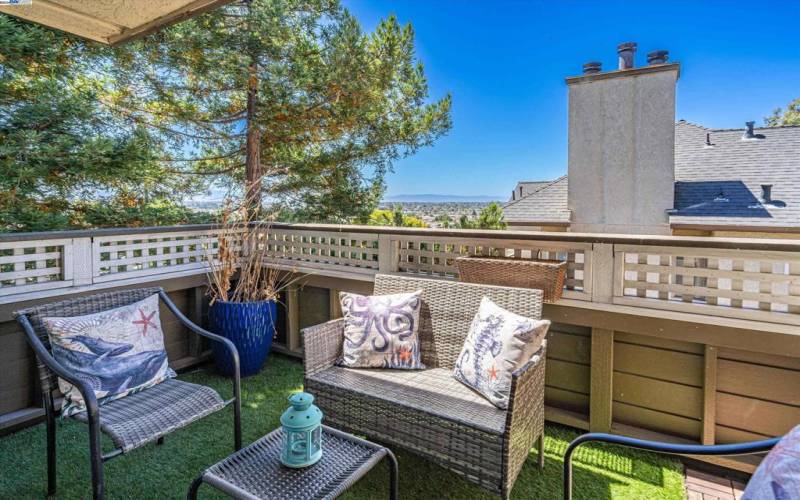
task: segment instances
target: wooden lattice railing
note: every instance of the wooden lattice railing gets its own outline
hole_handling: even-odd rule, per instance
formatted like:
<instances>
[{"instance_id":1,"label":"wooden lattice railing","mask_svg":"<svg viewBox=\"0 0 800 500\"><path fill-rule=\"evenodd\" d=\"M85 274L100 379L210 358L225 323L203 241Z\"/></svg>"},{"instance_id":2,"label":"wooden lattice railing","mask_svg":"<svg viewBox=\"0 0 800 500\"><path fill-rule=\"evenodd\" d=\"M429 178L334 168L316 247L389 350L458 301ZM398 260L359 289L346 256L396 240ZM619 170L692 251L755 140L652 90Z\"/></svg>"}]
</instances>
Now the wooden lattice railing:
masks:
<instances>
[{"instance_id":1,"label":"wooden lattice railing","mask_svg":"<svg viewBox=\"0 0 800 500\"><path fill-rule=\"evenodd\" d=\"M796 252L757 251L630 245L615 245L615 266L619 274L615 284L614 303L622 304L745 318L771 320L777 318L787 322L800 324L800 257Z\"/></svg>"},{"instance_id":2,"label":"wooden lattice railing","mask_svg":"<svg viewBox=\"0 0 800 500\"><path fill-rule=\"evenodd\" d=\"M72 286L72 239L55 239L44 241L36 240L4 242L0 241L0 295L15 294Z\"/></svg>"},{"instance_id":3,"label":"wooden lattice railing","mask_svg":"<svg viewBox=\"0 0 800 500\"><path fill-rule=\"evenodd\" d=\"M217 253L219 244L217 238L218 233L210 229L206 231L187 231L167 233L152 233L93 237L93 275L95 283L156 275L166 272L176 272L196 270L204 272L209 258L213 258Z\"/></svg>"},{"instance_id":4,"label":"wooden lattice railing","mask_svg":"<svg viewBox=\"0 0 800 500\"><path fill-rule=\"evenodd\" d=\"M800 241L788 240L732 239L493 231L449 230L301 224L274 224L264 231L259 244L267 245L267 265L294 271L370 281L376 273L406 273L443 279L458 279L455 258L466 255L494 255L520 259L543 258L564 260L568 263L564 299L622 306L676 311L800 325ZM212 226L188 226L180 227L0 235L0 302L13 302L80 291L206 273L208 256L216 253L218 231Z\"/></svg>"}]
</instances>

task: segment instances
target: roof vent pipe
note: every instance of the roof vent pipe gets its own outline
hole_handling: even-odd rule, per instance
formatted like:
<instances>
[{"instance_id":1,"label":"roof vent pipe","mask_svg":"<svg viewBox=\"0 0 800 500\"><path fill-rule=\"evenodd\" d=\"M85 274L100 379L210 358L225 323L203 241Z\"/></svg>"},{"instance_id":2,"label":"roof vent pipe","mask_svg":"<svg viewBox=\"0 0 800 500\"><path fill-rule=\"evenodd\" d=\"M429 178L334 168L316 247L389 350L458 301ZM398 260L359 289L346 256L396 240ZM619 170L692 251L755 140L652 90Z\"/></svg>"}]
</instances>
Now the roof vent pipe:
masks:
<instances>
[{"instance_id":1,"label":"roof vent pipe","mask_svg":"<svg viewBox=\"0 0 800 500\"><path fill-rule=\"evenodd\" d=\"M762 193L762 202L765 203L771 203L772 201L771 194L771 190L773 186L770 184L763 184L761 185Z\"/></svg>"},{"instance_id":2,"label":"roof vent pipe","mask_svg":"<svg viewBox=\"0 0 800 500\"><path fill-rule=\"evenodd\" d=\"M750 121L746 122L746 130L744 136L744 138L751 139L755 138L754 127L755 122L753 121Z\"/></svg>"},{"instance_id":3,"label":"roof vent pipe","mask_svg":"<svg viewBox=\"0 0 800 500\"><path fill-rule=\"evenodd\" d=\"M617 49L619 57L619 64L618 69L621 70L630 69L634 67L634 56L638 45L634 42L627 42L625 43L619 44Z\"/></svg>"},{"instance_id":4,"label":"roof vent pipe","mask_svg":"<svg viewBox=\"0 0 800 500\"><path fill-rule=\"evenodd\" d=\"M583 65L583 74L595 74L601 72L601 62L593 61L587 63Z\"/></svg>"},{"instance_id":5,"label":"roof vent pipe","mask_svg":"<svg viewBox=\"0 0 800 500\"><path fill-rule=\"evenodd\" d=\"M647 60L649 66L660 64L664 64L668 61L668 57L669 53L667 50L657 50L651 52L647 54Z\"/></svg>"}]
</instances>

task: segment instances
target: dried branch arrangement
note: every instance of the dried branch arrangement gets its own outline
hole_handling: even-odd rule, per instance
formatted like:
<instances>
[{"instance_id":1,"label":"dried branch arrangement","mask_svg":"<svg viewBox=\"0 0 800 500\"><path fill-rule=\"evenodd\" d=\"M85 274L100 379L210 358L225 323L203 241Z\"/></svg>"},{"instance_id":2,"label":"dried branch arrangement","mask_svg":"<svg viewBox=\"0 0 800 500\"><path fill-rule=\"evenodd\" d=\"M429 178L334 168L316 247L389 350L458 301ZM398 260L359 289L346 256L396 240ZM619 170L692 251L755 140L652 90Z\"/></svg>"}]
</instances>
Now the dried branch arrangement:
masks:
<instances>
[{"instance_id":1,"label":"dried branch arrangement","mask_svg":"<svg viewBox=\"0 0 800 500\"><path fill-rule=\"evenodd\" d=\"M271 225L271 220L256 217L257 212L246 208L251 206L246 199L240 205L235 205L228 199L223 209L217 239L218 249L208 248L206 252L206 260L208 264L207 274L211 304L218 300L228 302L249 302L269 300L276 300L280 291L298 279L285 279L281 271L264 265L268 258L267 238Z\"/></svg>"}]
</instances>

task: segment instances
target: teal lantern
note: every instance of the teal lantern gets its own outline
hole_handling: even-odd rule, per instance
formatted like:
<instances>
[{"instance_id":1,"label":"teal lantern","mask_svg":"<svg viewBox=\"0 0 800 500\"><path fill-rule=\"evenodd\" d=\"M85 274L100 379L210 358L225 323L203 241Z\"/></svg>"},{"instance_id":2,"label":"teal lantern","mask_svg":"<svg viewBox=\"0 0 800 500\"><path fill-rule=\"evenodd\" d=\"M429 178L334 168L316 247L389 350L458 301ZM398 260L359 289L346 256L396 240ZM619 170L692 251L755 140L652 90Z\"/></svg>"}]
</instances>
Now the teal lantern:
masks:
<instances>
[{"instance_id":1,"label":"teal lantern","mask_svg":"<svg viewBox=\"0 0 800 500\"><path fill-rule=\"evenodd\" d=\"M283 414L280 419L284 432L284 445L281 457L281 462L288 467L297 468L309 466L317 462L322 457L322 413L318 407L313 405L314 397L310 394L302 392L294 394L288 398L291 405Z\"/></svg>"}]
</instances>

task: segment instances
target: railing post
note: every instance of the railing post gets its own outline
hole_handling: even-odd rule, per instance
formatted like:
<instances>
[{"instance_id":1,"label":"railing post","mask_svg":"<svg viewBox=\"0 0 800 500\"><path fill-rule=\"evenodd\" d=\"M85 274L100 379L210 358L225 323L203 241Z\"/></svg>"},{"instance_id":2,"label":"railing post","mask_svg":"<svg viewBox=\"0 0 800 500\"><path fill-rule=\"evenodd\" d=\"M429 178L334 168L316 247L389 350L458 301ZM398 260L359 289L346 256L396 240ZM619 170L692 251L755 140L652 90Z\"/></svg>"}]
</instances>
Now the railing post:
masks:
<instances>
[{"instance_id":1,"label":"railing post","mask_svg":"<svg viewBox=\"0 0 800 500\"><path fill-rule=\"evenodd\" d=\"M300 329L299 322L299 295L297 285L292 284L287 287L286 292L286 300L287 336L287 346L290 351L299 351L301 347Z\"/></svg>"},{"instance_id":2,"label":"railing post","mask_svg":"<svg viewBox=\"0 0 800 500\"><path fill-rule=\"evenodd\" d=\"M93 280L93 255L92 240L89 236L82 238L74 238L72 241L72 248L71 255L64 257L71 259L71 265L73 284L74 286L87 285L92 284Z\"/></svg>"},{"instance_id":3,"label":"railing post","mask_svg":"<svg viewBox=\"0 0 800 500\"><path fill-rule=\"evenodd\" d=\"M598 243L593 245L591 256L591 286L592 302L609 303L613 302L614 282L614 253L612 244Z\"/></svg>"},{"instance_id":4,"label":"railing post","mask_svg":"<svg viewBox=\"0 0 800 500\"><path fill-rule=\"evenodd\" d=\"M341 305L339 301L339 289L329 289L329 301L330 319L337 319L342 317Z\"/></svg>"},{"instance_id":5,"label":"railing post","mask_svg":"<svg viewBox=\"0 0 800 500\"><path fill-rule=\"evenodd\" d=\"M716 401L717 381L717 348L709 345L704 345L704 352L703 408L702 420L703 421L701 441L703 445L711 445L715 444Z\"/></svg>"},{"instance_id":6,"label":"railing post","mask_svg":"<svg viewBox=\"0 0 800 500\"><path fill-rule=\"evenodd\" d=\"M378 252L379 271L382 273L390 273L397 272L399 268L398 254L399 246L399 241L394 238L389 234L380 234L378 238L379 245Z\"/></svg>"},{"instance_id":7,"label":"railing post","mask_svg":"<svg viewBox=\"0 0 800 500\"><path fill-rule=\"evenodd\" d=\"M613 389L613 371L614 331L600 328L592 328L591 335L590 401L590 432L610 432L612 421Z\"/></svg>"}]
</instances>

